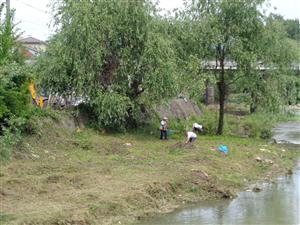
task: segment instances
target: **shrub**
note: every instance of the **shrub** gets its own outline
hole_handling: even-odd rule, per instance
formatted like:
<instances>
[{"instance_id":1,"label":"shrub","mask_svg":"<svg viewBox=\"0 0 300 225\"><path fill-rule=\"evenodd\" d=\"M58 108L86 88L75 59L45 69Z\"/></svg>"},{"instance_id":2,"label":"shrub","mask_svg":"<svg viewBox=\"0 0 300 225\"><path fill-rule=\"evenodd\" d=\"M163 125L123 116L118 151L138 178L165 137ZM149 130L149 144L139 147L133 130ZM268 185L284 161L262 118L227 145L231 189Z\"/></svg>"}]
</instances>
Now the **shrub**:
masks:
<instances>
[{"instance_id":1,"label":"shrub","mask_svg":"<svg viewBox=\"0 0 300 225\"><path fill-rule=\"evenodd\" d=\"M29 71L26 67L15 64L10 64L6 66L0 67L0 135L3 131L3 127L10 127L10 120L13 118L29 118L32 108L30 103L29 96L27 88L28 85L29 75L28 76Z\"/></svg>"},{"instance_id":2,"label":"shrub","mask_svg":"<svg viewBox=\"0 0 300 225\"><path fill-rule=\"evenodd\" d=\"M128 114L129 110L132 106L130 100L125 96L120 95L115 93L98 93L98 95L94 97L91 103L92 108L96 116L98 124L96 125L100 128L105 128L111 130L123 130L125 127L126 118L128 118Z\"/></svg>"},{"instance_id":3,"label":"shrub","mask_svg":"<svg viewBox=\"0 0 300 225\"><path fill-rule=\"evenodd\" d=\"M0 161L7 160L9 159L11 151L11 146L15 145L19 140L20 138L19 134L12 134L12 133L8 131L4 131L2 136L0 136Z\"/></svg>"},{"instance_id":4,"label":"shrub","mask_svg":"<svg viewBox=\"0 0 300 225\"><path fill-rule=\"evenodd\" d=\"M236 115L226 114L226 118L224 126L224 135L228 135L245 137L256 138L269 139L272 135L272 129L275 124L280 121L284 121L291 120L293 114L287 111L282 111L281 113L275 114L268 113L264 112L259 112L247 115L241 116ZM169 129L174 130L174 135L173 133L172 138L176 139L180 139L184 136L184 132L188 130L192 130L192 124L196 122L202 124L204 128L204 132L200 135L215 135L217 127L218 118L218 114L215 110L211 109L203 108L201 116L193 116L186 119L175 119L169 118Z\"/></svg>"},{"instance_id":5,"label":"shrub","mask_svg":"<svg viewBox=\"0 0 300 225\"><path fill-rule=\"evenodd\" d=\"M30 98L27 87L30 75L30 70L25 66L21 66L15 63L12 63L5 66L0 66L0 143L1 141L0 150L0 159L7 159L9 156L9 150L12 145L18 142L21 134L29 130L33 131L31 128L29 129L29 118L34 114L35 108L34 109L30 102Z\"/></svg>"}]
</instances>

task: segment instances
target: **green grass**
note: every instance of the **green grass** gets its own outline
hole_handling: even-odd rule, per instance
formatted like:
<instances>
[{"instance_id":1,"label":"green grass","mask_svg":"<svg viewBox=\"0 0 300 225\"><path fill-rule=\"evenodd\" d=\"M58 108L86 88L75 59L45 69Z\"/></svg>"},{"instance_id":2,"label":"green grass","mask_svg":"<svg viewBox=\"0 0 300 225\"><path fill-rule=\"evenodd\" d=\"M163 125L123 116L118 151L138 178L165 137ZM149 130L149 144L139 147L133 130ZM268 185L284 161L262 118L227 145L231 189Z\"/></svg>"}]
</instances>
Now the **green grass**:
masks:
<instances>
[{"instance_id":1,"label":"green grass","mask_svg":"<svg viewBox=\"0 0 300 225\"><path fill-rule=\"evenodd\" d=\"M226 104L223 133L226 136L233 136L244 137L257 138L268 139L272 137L272 129L276 123L280 122L293 121L300 121L300 116L294 115L291 110L285 110L279 113L258 112L256 113L250 114L247 110L246 106L242 105L230 104ZM171 138L180 140L185 131L192 130L192 124L195 122L202 124L206 135L215 135L218 125L218 109L216 105L206 108L202 108L202 116L192 116L184 120L174 119L170 118L169 125L170 129L174 130L174 133Z\"/></svg>"},{"instance_id":2,"label":"green grass","mask_svg":"<svg viewBox=\"0 0 300 225\"><path fill-rule=\"evenodd\" d=\"M2 165L0 169L1 224L13 225L20 224L119 224L129 224L138 218L169 211L179 206L184 202L189 203L206 199L217 198L228 195L232 195L246 185L262 179L269 179L292 168L297 151L284 151L276 145L268 144L264 140L229 136L218 136L200 135L194 144L189 146L183 147L184 138L181 133L167 141L159 141L158 136L158 131L154 131L152 136L147 133L134 134L103 134L90 129L83 129L79 133L61 125L58 121L47 120L42 125L40 134L26 137L14 148L12 161ZM221 144L227 145L230 153L226 156L210 149ZM255 161L256 156L272 160L273 164ZM127 147L126 143L132 144Z\"/></svg>"}]
</instances>

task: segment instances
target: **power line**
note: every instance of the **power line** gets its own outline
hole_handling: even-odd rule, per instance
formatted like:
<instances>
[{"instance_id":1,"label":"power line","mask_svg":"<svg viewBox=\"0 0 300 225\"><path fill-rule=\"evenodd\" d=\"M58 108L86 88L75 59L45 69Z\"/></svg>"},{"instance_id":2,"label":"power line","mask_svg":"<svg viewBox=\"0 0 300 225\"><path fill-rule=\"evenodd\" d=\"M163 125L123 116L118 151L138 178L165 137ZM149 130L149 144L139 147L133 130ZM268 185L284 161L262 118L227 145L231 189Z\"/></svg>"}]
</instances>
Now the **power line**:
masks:
<instances>
[{"instance_id":1,"label":"power line","mask_svg":"<svg viewBox=\"0 0 300 225\"><path fill-rule=\"evenodd\" d=\"M20 23L24 22L39 26L43 27L47 26L47 22L45 26L45 24L37 23L34 22L29 20L18 18L15 19L20 21L17 21L17 23L21 22Z\"/></svg>"},{"instance_id":2,"label":"power line","mask_svg":"<svg viewBox=\"0 0 300 225\"><path fill-rule=\"evenodd\" d=\"M31 5L32 4L29 4L19 0L17 0L17 1L26 6L36 10L42 13L47 14L48 14L46 11Z\"/></svg>"}]
</instances>

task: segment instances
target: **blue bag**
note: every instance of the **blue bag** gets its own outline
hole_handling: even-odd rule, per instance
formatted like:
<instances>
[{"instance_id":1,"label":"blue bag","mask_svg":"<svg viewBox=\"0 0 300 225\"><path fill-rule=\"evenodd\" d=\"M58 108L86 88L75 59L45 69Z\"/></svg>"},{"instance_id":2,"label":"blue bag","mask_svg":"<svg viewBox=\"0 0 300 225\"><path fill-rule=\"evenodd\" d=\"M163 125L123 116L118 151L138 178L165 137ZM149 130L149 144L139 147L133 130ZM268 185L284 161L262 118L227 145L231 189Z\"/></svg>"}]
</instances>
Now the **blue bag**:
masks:
<instances>
[{"instance_id":1,"label":"blue bag","mask_svg":"<svg viewBox=\"0 0 300 225\"><path fill-rule=\"evenodd\" d=\"M221 153L222 152L226 154L228 153L228 147L224 145L220 145L219 147L218 145L218 149Z\"/></svg>"}]
</instances>

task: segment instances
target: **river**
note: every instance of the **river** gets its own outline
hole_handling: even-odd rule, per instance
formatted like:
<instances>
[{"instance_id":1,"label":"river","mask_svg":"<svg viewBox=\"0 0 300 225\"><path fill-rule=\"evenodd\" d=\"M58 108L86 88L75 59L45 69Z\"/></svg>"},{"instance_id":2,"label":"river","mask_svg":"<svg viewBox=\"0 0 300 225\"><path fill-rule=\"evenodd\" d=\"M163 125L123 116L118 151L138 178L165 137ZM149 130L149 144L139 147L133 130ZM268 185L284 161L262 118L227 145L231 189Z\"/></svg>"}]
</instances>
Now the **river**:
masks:
<instances>
[{"instance_id":1,"label":"river","mask_svg":"<svg viewBox=\"0 0 300 225\"><path fill-rule=\"evenodd\" d=\"M229 200L207 201L195 206L178 210L168 214L159 216L144 221L139 225L188 225L211 224L245 224L243 225L259 224L263 225L268 224L300 225L300 159L294 170L292 175L278 177L274 183L265 183L259 184L263 191L259 192L246 191L238 193L237 199ZM286 149L293 150L300 150L300 122L289 122L280 124L273 130L275 139L280 143L284 143ZM287 141L291 144L286 144Z\"/></svg>"}]
</instances>

